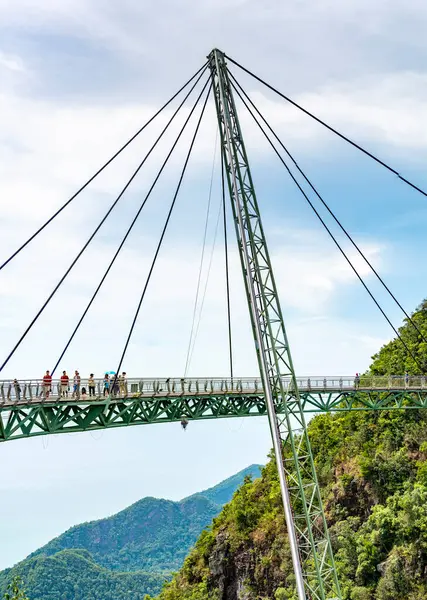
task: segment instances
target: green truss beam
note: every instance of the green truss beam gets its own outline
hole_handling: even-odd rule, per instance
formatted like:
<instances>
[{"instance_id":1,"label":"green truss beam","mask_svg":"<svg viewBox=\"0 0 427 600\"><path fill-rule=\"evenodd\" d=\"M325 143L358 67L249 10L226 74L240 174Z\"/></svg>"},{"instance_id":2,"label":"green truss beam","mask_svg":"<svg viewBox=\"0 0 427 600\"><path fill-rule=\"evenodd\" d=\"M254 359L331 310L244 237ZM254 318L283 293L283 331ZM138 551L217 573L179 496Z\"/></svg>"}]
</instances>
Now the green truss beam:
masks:
<instances>
[{"instance_id":1,"label":"green truss beam","mask_svg":"<svg viewBox=\"0 0 427 600\"><path fill-rule=\"evenodd\" d=\"M225 55L215 48L209 57L216 108L221 139L221 147L232 210L255 347L271 433L295 578L296 591L299 600L338 600L342 598L313 458L288 340L256 193L231 86ZM284 378L290 378L290 386L285 385ZM282 404L282 410L278 413L278 404Z\"/></svg>"},{"instance_id":2,"label":"green truss beam","mask_svg":"<svg viewBox=\"0 0 427 600\"><path fill-rule=\"evenodd\" d=\"M183 395L175 397L158 394L146 396L90 401L57 401L30 400L0 405L0 442L4 441L54 434L82 432L156 423L179 423L184 416L188 421L195 421L215 419L266 416L267 412L263 393L242 394L217 393L209 395ZM314 391L310 392L300 392L300 400L305 414L357 411L365 410L420 409L427 409L427 389L411 390L360 390L333 392ZM277 412L281 413L283 407L280 403L277 407Z\"/></svg>"}]
</instances>

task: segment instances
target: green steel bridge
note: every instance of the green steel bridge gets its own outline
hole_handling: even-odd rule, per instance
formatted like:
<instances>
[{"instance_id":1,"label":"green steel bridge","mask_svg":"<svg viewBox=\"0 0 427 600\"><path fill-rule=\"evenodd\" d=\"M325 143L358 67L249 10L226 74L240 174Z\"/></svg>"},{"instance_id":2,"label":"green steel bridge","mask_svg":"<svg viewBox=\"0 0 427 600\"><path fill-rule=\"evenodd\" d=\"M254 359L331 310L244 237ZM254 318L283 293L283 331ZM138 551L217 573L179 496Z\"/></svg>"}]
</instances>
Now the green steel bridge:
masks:
<instances>
[{"instance_id":1,"label":"green steel bridge","mask_svg":"<svg viewBox=\"0 0 427 600\"><path fill-rule=\"evenodd\" d=\"M54 381L51 392L46 399L41 381L20 381L20 394L11 380L0 382L0 441L10 440L43 435L89 431L146 424L228 418L266 416L267 412L261 379L254 378L226 378L222 379L194 378L146 379L128 379L125 387L115 395L103 396L102 381L97 380L95 396L90 398L86 394L73 397L71 391L68 397L61 397L59 381ZM359 383L352 377L305 377L297 380L300 403L305 414L368 410L407 409L427 408L427 377L372 377L362 376ZM283 382L288 392L287 403L297 402L289 379ZM276 409L280 414L284 411L283 402L276 402ZM83 380L81 389L88 386Z\"/></svg>"},{"instance_id":2,"label":"green steel bridge","mask_svg":"<svg viewBox=\"0 0 427 600\"><path fill-rule=\"evenodd\" d=\"M51 376L63 365L63 358L87 314L189 122L197 121L181 172L115 373L120 373L181 186L210 95L214 100L219 132L224 250L230 378L142 378L114 381L112 389L104 390L102 382L97 380L94 396L83 394L88 381L81 381L80 391L74 395L62 390L58 380L43 384L41 380L0 381L0 441L44 435L87 431L153 423L177 422L186 423L196 420L259 416L268 416L288 534L298 600L343 600L306 425L306 414L362 410L411 409L427 408L427 382L425 376L351 377L296 377L251 169L240 124L235 98L239 98L299 190L404 347L415 372L426 373L425 368L403 340L313 203L319 201L404 314L418 340L427 340L318 192L272 127L229 69L229 63L316 121L388 170L413 189L427 196L426 192L400 175L397 171L296 103L218 49L213 49L204 65L73 195L35 232L0 265L0 272L79 195L187 87L185 96L141 162L17 341L7 350L0 368L2 372L126 191L168 128L197 86L203 86L162 165L54 366ZM226 189L228 194L259 370L260 379L234 377L233 364L227 231ZM186 365L183 374L187 373L198 328L196 316L198 303L203 305L199 292L206 237L206 228Z\"/></svg>"}]
</instances>

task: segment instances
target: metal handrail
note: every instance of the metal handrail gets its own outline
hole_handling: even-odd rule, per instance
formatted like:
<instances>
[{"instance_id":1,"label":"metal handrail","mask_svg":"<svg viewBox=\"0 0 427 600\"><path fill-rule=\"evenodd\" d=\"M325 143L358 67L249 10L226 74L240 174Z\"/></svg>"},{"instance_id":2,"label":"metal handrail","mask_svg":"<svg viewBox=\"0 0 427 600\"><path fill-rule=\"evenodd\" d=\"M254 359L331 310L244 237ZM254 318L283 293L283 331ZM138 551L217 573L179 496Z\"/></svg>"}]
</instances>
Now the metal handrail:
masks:
<instances>
[{"instance_id":1,"label":"metal handrail","mask_svg":"<svg viewBox=\"0 0 427 600\"><path fill-rule=\"evenodd\" d=\"M111 397L120 397L180 395L227 394L231 393L242 394L258 393L263 390L260 378L177 378L127 378L124 383L118 379L113 390L112 379L108 390L104 390L103 378L96 378L95 383L95 396L90 396L87 378L82 378L78 389L74 391L71 377L67 390L61 390L61 384L59 379L53 380L49 391L43 384L43 379L19 380L17 385L14 380L6 380L0 381L0 402L9 402L20 400L32 401L39 399L47 400L49 396L66 400ZM355 389L374 390L423 389L427 388L427 377L423 375L408 376L402 375L370 376L361 374L358 378L351 376L321 376L297 377L297 387L303 391L321 391L325 390L338 392ZM291 382L289 378L284 378L283 382L285 389L290 389Z\"/></svg>"}]
</instances>

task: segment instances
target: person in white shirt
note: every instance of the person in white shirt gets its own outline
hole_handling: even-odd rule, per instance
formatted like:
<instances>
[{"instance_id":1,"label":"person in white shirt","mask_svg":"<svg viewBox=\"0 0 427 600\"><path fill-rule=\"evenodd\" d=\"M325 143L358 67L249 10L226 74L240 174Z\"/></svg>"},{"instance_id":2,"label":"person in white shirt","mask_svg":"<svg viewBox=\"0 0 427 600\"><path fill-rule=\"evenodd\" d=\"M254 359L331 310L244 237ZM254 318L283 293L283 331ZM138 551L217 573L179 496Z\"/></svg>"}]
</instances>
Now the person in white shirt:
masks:
<instances>
[{"instance_id":1,"label":"person in white shirt","mask_svg":"<svg viewBox=\"0 0 427 600\"><path fill-rule=\"evenodd\" d=\"M80 383L81 379L78 371L76 369L73 379L73 392L72 396L77 398L78 400L80 396Z\"/></svg>"},{"instance_id":2,"label":"person in white shirt","mask_svg":"<svg viewBox=\"0 0 427 600\"><path fill-rule=\"evenodd\" d=\"M120 395L124 397L128 396L127 395L127 383L126 372L122 372L122 373L119 377L119 381Z\"/></svg>"}]
</instances>

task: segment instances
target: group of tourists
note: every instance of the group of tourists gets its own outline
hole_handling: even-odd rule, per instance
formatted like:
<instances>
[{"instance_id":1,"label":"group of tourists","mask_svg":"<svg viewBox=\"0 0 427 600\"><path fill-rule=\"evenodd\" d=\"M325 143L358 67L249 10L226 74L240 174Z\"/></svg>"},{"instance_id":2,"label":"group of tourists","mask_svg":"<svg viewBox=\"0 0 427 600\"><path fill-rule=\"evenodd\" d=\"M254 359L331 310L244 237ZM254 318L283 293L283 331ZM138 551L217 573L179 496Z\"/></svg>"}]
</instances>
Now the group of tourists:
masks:
<instances>
[{"instance_id":1,"label":"group of tourists","mask_svg":"<svg viewBox=\"0 0 427 600\"><path fill-rule=\"evenodd\" d=\"M78 398L95 397L101 393L100 388L97 395L97 383L92 372L87 379L87 386L81 386L81 377L77 369L71 379L64 369L60 378L58 393L62 398L68 398L71 390L70 386L72 385L72 389L71 398ZM102 393L103 397L111 395L118 396L116 395L127 396L127 380L126 371L120 375L105 373L102 383ZM41 395L47 399L52 392L52 376L48 369L42 379L42 386ZM16 396L19 400L21 392L21 388L17 379L14 379L13 384Z\"/></svg>"},{"instance_id":2,"label":"group of tourists","mask_svg":"<svg viewBox=\"0 0 427 600\"><path fill-rule=\"evenodd\" d=\"M76 370L71 380L66 371L63 371L59 381L58 392L61 398L68 398L71 390L69 385L72 385L72 391L71 398L81 399L90 398L94 398L100 394L100 388L97 395L97 383L92 372L87 379L87 391L85 386L81 386L81 377L78 370ZM105 373L102 383L102 396L127 397L128 393L126 372L122 372L118 377L115 373ZM48 399L52 391L52 376L48 370L42 378L42 385L41 396ZM17 400L21 399L21 388L18 379L13 379L13 386ZM185 431L188 425L188 421L185 415L181 416L181 427Z\"/></svg>"}]
</instances>

